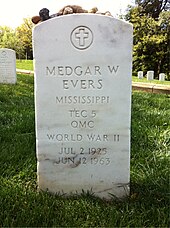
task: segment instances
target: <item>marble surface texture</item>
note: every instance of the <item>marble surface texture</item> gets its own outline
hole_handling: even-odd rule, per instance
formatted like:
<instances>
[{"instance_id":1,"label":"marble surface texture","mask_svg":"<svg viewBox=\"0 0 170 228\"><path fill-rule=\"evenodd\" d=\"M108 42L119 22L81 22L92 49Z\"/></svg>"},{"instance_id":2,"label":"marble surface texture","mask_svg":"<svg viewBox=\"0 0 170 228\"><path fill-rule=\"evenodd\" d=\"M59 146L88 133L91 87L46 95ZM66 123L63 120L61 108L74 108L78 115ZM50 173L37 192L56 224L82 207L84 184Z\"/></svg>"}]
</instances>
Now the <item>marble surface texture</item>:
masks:
<instances>
[{"instance_id":1,"label":"marble surface texture","mask_svg":"<svg viewBox=\"0 0 170 228\"><path fill-rule=\"evenodd\" d=\"M16 73L16 54L14 50L5 48L0 48L0 83L11 84L15 84L17 80Z\"/></svg>"},{"instance_id":2,"label":"marble surface texture","mask_svg":"<svg viewBox=\"0 0 170 228\"><path fill-rule=\"evenodd\" d=\"M132 25L108 16L84 14L69 15L51 19L36 26L33 32L35 81L36 137L36 141L38 184L40 189L49 191L54 193L58 192L66 194L82 193L82 191L92 191L97 196L108 199L113 195L117 197L123 197L129 194L130 170L130 134L131 112L131 80L132 58Z\"/></svg>"}]
</instances>

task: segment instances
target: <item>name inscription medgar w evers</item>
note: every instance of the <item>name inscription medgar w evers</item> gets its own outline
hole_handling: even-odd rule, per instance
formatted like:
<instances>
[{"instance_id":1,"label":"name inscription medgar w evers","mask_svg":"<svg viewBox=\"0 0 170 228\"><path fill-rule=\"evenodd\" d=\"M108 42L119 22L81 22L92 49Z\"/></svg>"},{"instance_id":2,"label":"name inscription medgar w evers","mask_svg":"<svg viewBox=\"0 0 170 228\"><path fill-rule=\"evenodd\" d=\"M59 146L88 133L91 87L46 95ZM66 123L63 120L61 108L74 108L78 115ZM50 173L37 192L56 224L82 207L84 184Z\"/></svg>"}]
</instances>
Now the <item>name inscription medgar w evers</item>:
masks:
<instances>
[{"instance_id":1,"label":"name inscription medgar w evers","mask_svg":"<svg viewBox=\"0 0 170 228\"><path fill-rule=\"evenodd\" d=\"M101 89L103 88L102 77L103 73L102 72L103 69L99 66L95 65L97 66L85 66L87 67L79 66L72 67L70 66L55 66L51 67L47 66L46 69L46 76L64 77L66 79L63 79L62 84L63 89L68 89L72 88L79 89ZM105 70L107 70L109 74L114 75L118 72L119 68L119 65L107 66ZM76 79L70 79L72 76L76 76L78 78ZM89 79L81 79L82 76L84 78L85 77ZM68 76L69 78L68 80L67 78Z\"/></svg>"}]
</instances>

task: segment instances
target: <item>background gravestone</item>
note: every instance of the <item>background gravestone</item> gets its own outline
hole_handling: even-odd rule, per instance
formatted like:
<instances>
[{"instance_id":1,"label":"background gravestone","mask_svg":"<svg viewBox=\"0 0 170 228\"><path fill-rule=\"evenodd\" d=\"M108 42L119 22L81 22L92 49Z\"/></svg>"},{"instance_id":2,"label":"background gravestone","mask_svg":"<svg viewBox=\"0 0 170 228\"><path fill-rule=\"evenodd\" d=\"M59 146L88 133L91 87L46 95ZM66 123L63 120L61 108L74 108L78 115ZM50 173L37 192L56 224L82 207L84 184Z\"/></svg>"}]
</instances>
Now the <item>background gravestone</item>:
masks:
<instances>
[{"instance_id":1,"label":"background gravestone","mask_svg":"<svg viewBox=\"0 0 170 228\"><path fill-rule=\"evenodd\" d=\"M17 80L16 75L16 54L14 50L5 48L1 48L0 51L0 83L15 84Z\"/></svg>"},{"instance_id":2,"label":"background gravestone","mask_svg":"<svg viewBox=\"0 0 170 228\"><path fill-rule=\"evenodd\" d=\"M165 81L165 75L166 77L165 73L160 73L159 76L159 81Z\"/></svg>"},{"instance_id":3,"label":"background gravestone","mask_svg":"<svg viewBox=\"0 0 170 228\"><path fill-rule=\"evenodd\" d=\"M108 198L113 194L120 198L129 194L130 168L130 131L131 109L131 84L132 52L132 25L110 17L99 15L76 15L69 15L51 19L36 26L33 33L34 54L35 62L35 97L36 119L37 154L38 166L38 184L40 189L52 192L77 193L84 191L91 190L98 196Z\"/></svg>"},{"instance_id":4,"label":"background gravestone","mask_svg":"<svg viewBox=\"0 0 170 228\"><path fill-rule=\"evenodd\" d=\"M143 79L143 71L138 71L138 79Z\"/></svg>"},{"instance_id":5,"label":"background gravestone","mask_svg":"<svg viewBox=\"0 0 170 228\"><path fill-rule=\"evenodd\" d=\"M153 80L154 78L154 71L147 71L147 80Z\"/></svg>"}]
</instances>

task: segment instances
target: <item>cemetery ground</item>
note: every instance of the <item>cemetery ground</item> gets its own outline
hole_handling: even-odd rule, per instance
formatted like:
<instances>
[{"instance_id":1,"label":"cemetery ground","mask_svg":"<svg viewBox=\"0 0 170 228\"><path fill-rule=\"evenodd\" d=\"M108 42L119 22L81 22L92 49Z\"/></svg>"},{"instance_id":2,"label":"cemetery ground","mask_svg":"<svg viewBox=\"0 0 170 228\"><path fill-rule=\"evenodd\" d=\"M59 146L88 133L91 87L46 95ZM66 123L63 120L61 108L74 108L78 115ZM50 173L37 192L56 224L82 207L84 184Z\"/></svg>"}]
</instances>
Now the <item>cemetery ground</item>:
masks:
<instances>
[{"instance_id":1,"label":"cemetery ground","mask_svg":"<svg viewBox=\"0 0 170 228\"><path fill-rule=\"evenodd\" d=\"M17 74L17 85L0 85L0 226L3 227L107 227L168 227L169 211L169 167L168 152L170 149L170 96L162 94L153 94L134 91L132 95L132 116L131 139L131 192L129 197L121 201L113 197L111 201L107 202L93 196L92 192L82 192L81 196L76 195L66 198L59 194L53 195L43 192L37 191L37 185L35 141L34 100L34 79L32 75Z\"/></svg>"}]
</instances>

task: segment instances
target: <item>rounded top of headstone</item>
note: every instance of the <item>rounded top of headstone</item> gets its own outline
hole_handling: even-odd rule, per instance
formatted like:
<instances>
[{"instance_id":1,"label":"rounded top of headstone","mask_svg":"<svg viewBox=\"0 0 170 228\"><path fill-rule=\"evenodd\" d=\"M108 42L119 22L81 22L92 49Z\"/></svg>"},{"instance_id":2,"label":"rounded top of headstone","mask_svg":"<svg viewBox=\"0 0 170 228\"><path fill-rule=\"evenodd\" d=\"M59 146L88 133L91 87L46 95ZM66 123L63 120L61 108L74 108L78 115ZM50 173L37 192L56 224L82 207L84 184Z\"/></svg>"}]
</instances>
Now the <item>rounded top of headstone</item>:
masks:
<instances>
[{"instance_id":1,"label":"rounded top of headstone","mask_svg":"<svg viewBox=\"0 0 170 228\"><path fill-rule=\"evenodd\" d=\"M8 51L12 52L15 52L15 50L7 48L0 48L0 50L1 52L6 51L10 52Z\"/></svg>"}]
</instances>

